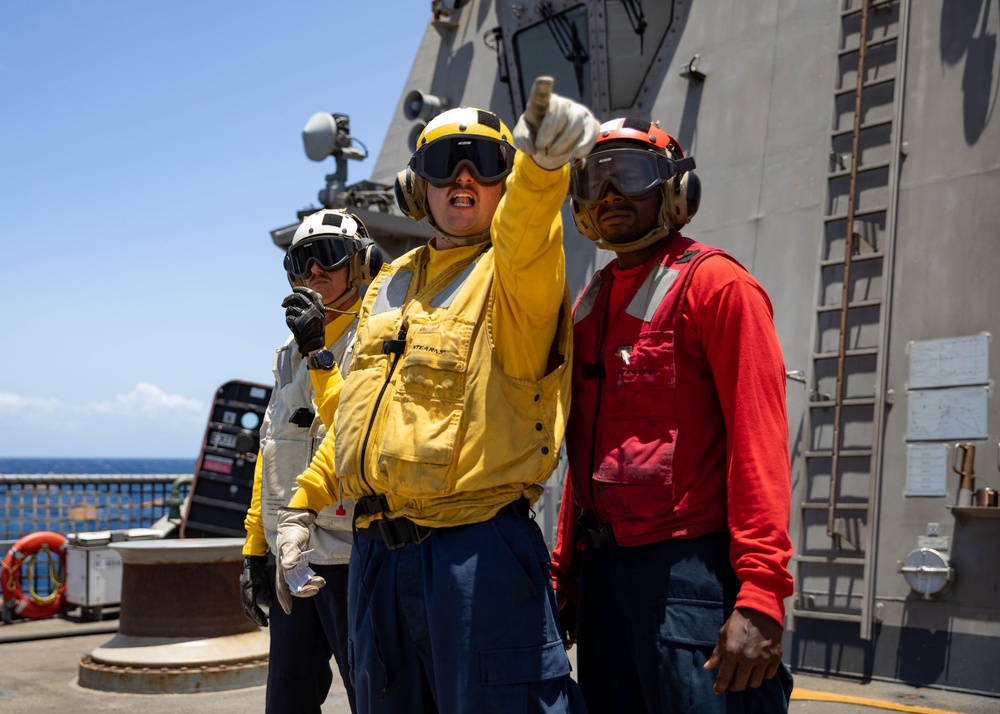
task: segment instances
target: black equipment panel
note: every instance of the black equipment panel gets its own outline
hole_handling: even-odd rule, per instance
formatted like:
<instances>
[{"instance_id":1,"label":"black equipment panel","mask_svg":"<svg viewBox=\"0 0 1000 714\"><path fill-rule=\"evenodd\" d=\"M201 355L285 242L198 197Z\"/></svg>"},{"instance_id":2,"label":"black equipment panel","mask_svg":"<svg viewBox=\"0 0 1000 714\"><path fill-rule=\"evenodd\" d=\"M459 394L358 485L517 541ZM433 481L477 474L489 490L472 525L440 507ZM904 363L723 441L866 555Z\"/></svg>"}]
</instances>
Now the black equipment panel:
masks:
<instances>
[{"instance_id":1,"label":"black equipment panel","mask_svg":"<svg viewBox=\"0 0 1000 714\"><path fill-rule=\"evenodd\" d=\"M259 449L259 431L272 390L270 386L240 381L230 381L220 387L216 394L191 489L190 504L181 527L181 537L188 538L210 537L245 537L244 518L251 502L255 465Z\"/></svg>"}]
</instances>

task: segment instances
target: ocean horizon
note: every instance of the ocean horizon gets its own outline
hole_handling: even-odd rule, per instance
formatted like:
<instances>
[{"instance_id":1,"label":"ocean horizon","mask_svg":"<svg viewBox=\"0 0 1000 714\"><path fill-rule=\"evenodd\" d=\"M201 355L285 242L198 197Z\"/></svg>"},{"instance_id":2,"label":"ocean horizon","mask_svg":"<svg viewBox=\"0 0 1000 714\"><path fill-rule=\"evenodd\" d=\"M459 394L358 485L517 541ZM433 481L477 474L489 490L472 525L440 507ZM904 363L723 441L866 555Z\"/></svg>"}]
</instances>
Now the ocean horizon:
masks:
<instances>
[{"instance_id":1,"label":"ocean horizon","mask_svg":"<svg viewBox=\"0 0 1000 714\"><path fill-rule=\"evenodd\" d=\"M128 458L106 457L99 458L0 457L0 474L185 474L193 474L198 458Z\"/></svg>"}]
</instances>

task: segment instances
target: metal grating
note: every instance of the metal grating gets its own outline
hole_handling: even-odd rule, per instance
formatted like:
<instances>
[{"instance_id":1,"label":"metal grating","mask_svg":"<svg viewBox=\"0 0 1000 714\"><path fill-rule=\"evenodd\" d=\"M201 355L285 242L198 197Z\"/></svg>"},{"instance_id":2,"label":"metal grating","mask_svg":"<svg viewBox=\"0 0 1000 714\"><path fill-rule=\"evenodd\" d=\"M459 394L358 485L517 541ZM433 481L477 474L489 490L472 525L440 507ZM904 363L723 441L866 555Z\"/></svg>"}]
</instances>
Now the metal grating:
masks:
<instances>
[{"instance_id":1,"label":"metal grating","mask_svg":"<svg viewBox=\"0 0 1000 714\"><path fill-rule=\"evenodd\" d=\"M172 484L180 477L190 478L190 474L102 474L98 475L48 474L0 474L0 542L11 542L36 531L53 531L64 535L69 533L149 527L166 514ZM186 497L188 484L179 487L179 497Z\"/></svg>"}]
</instances>

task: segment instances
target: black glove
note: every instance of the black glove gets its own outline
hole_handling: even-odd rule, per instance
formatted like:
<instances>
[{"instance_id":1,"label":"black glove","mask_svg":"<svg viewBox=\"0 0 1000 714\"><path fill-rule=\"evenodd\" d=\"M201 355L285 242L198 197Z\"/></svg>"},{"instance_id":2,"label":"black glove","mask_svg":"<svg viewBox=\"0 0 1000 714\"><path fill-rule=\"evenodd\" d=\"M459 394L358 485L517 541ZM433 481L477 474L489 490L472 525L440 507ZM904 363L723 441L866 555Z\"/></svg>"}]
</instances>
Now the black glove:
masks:
<instances>
[{"instance_id":1,"label":"black glove","mask_svg":"<svg viewBox=\"0 0 1000 714\"><path fill-rule=\"evenodd\" d=\"M325 328L326 316L321 295L308 287L294 287L294 292L283 300L282 307L286 308L286 323L295 338L300 353L305 357L310 352L321 349L325 346Z\"/></svg>"},{"instance_id":2,"label":"black glove","mask_svg":"<svg viewBox=\"0 0 1000 714\"><path fill-rule=\"evenodd\" d=\"M268 618L258 604L259 603L271 608L272 598L266 575L267 556L245 556L243 569L240 579L241 593L243 608L247 617L259 626L268 627Z\"/></svg>"}]
</instances>

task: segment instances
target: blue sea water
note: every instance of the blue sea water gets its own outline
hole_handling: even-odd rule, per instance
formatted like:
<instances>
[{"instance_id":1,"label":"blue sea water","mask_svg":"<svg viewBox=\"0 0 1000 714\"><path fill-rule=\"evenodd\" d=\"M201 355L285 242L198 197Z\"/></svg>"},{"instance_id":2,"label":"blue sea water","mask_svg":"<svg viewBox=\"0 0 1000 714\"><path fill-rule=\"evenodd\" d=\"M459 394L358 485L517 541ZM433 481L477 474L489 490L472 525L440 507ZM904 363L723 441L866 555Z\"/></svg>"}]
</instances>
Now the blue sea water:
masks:
<instances>
[{"instance_id":1,"label":"blue sea water","mask_svg":"<svg viewBox=\"0 0 1000 714\"><path fill-rule=\"evenodd\" d=\"M40 458L0 458L0 474L193 474L197 459L159 458Z\"/></svg>"}]
</instances>

